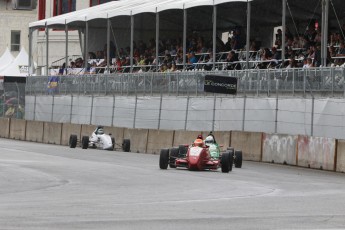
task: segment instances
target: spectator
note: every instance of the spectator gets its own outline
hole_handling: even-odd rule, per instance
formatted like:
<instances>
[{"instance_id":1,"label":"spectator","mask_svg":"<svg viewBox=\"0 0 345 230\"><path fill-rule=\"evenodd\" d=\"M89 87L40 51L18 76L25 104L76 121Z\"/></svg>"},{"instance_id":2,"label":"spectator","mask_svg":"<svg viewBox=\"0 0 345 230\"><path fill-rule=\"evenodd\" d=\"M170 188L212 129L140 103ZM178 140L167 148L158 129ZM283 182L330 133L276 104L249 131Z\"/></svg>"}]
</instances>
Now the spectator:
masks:
<instances>
[{"instance_id":1,"label":"spectator","mask_svg":"<svg viewBox=\"0 0 345 230\"><path fill-rule=\"evenodd\" d=\"M238 56L235 52L235 50L234 52L233 50L229 52L227 56L226 61L227 62L229 63L226 68L228 70L240 70L241 68L241 66L239 62Z\"/></svg>"}]
</instances>

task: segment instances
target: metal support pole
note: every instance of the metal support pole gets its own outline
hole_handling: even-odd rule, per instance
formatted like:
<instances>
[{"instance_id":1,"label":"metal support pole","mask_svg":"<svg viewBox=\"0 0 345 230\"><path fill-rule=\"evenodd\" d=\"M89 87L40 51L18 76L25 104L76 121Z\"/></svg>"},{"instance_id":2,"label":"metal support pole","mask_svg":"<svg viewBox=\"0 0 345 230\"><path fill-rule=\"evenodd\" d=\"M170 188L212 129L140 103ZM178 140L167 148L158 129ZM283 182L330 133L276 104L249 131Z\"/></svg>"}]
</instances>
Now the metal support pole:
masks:
<instances>
[{"instance_id":1,"label":"metal support pole","mask_svg":"<svg viewBox=\"0 0 345 230\"><path fill-rule=\"evenodd\" d=\"M137 99L137 94L136 92L135 101L135 107L134 111L133 126L133 130L135 128L136 124L136 120L137 106L137 101L138 97Z\"/></svg>"},{"instance_id":2,"label":"metal support pole","mask_svg":"<svg viewBox=\"0 0 345 230\"><path fill-rule=\"evenodd\" d=\"M314 103L315 99L313 95L312 98L312 104L311 119L311 132L310 136L313 136L313 130L314 116Z\"/></svg>"},{"instance_id":3,"label":"metal support pole","mask_svg":"<svg viewBox=\"0 0 345 230\"><path fill-rule=\"evenodd\" d=\"M155 66L156 64L156 71L158 71L159 63L159 27L160 23L159 18L159 14L160 13L156 12L156 54L155 52L156 61ZM157 12L157 7L156 10Z\"/></svg>"},{"instance_id":4,"label":"metal support pole","mask_svg":"<svg viewBox=\"0 0 345 230\"><path fill-rule=\"evenodd\" d=\"M159 111L158 126L158 130L160 130L161 117L162 105L162 101L163 95L162 97L162 93L161 91L160 98L160 104Z\"/></svg>"},{"instance_id":5,"label":"metal support pole","mask_svg":"<svg viewBox=\"0 0 345 230\"><path fill-rule=\"evenodd\" d=\"M50 75L49 74L48 72L49 68L49 59L48 61L49 53L49 29L46 23L45 27L46 39L46 76Z\"/></svg>"},{"instance_id":6,"label":"metal support pole","mask_svg":"<svg viewBox=\"0 0 345 230\"><path fill-rule=\"evenodd\" d=\"M187 36L187 9L184 9L184 14L183 31L183 69L187 68L186 67L186 52L187 46L186 48L187 44L186 46L187 42L186 44Z\"/></svg>"},{"instance_id":7,"label":"metal support pole","mask_svg":"<svg viewBox=\"0 0 345 230\"><path fill-rule=\"evenodd\" d=\"M190 98L189 94L188 94L186 106L186 109L185 122L184 130L188 129L187 128L188 116L189 102Z\"/></svg>"},{"instance_id":8,"label":"metal support pole","mask_svg":"<svg viewBox=\"0 0 345 230\"><path fill-rule=\"evenodd\" d=\"M212 128L212 133L214 131L215 127L215 122L216 108L216 102L217 98L216 97L216 93L214 93L214 98L213 113Z\"/></svg>"},{"instance_id":9,"label":"metal support pole","mask_svg":"<svg viewBox=\"0 0 345 230\"><path fill-rule=\"evenodd\" d=\"M31 75L33 74L33 70L32 66L33 68L32 53L32 39L33 29L31 28L29 28L29 49L28 64L28 74Z\"/></svg>"},{"instance_id":10,"label":"metal support pole","mask_svg":"<svg viewBox=\"0 0 345 230\"><path fill-rule=\"evenodd\" d=\"M322 66L325 67L327 66L327 51L328 35L328 31L329 13L329 0L325 0L325 15L323 36L324 42L323 41L324 46L322 48L324 51L324 55L323 62Z\"/></svg>"},{"instance_id":11,"label":"metal support pole","mask_svg":"<svg viewBox=\"0 0 345 230\"><path fill-rule=\"evenodd\" d=\"M323 65L324 63L324 50L325 52L324 48L325 46L324 41L325 19L325 0L322 0L321 3L322 11L321 16L322 14L321 23L321 63L318 63L318 65Z\"/></svg>"},{"instance_id":12,"label":"metal support pole","mask_svg":"<svg viewBox=\"0 0 345 230\"><path fill-rule=\"evenodd\" d=\"M248 0L247 1L247 27L246 44L246 69L249 69L249 54L250 42L250 38L251 22L250 24L251 20L251 2Z\"/></svg>"},{"instance_id":13,"label":"metal support pole","mask_svg":"<svg viewBox=\"0 0 345 230\"><path fill-rule=\"evenodd\" d=\"M134 17L135 16L131 15L131 36L130 43L131 41L130 48L130 71L132 74L133 70L133 59L134 43L133 45L134 41Z\"/></svg>"},{"instance_id":14,"label":"metal support pole","mask_svg":"<svg viewBox=\"0 0 345 230\"><path fill-rule=\"evenodd\" d=\"M93 109L94 99L94 94L92 94L91 100L91 104L90 119L89 123L91 126L92 122Z\"/></svg>"},{"instance_id":15,"label":"metal support pole","mask_svg":"<svg viewBox=\"0 0 345 230\"><path fill-rule=\"evenodd\" d=\"M111 23L109 17L107 20L107 71L109 71L110 67L110 61L111 63L110 56L110 31Z\"/></svg>"},{"instance_id":16,"label":"metal support pole","mask_svg":"<svg viewBox=\"0 0 345 230\"><path fill-rule=\"evenodd\" d=\"M217 69L216 68L215 64L216 60L216 38L217 22L217 7L215 4L213 7L213 58L212 56L213 60L213 70Z\"/></svg>"},{"instance_id":17,"label":"metal support pole","mask_svg":"<svg viewBox=\"0 0 345 230\"><path fill-rule=\"evenodd\" d=\"M87 53L88 49L88 29L89 31L88 26L88 21L86 21L86 25L85 26L86 28L84 36L84 44L85 42L84 47L84 67L86 71L88 60L88 51Z\"/></svg>"},{"instance_id":18,"label":"metal support pole","mask_svg":"<svg viewBox=\"0 0 345 230\"><path fill-rule=\"evenodd\" d=\"M244 131L245 127L245 120L246 106L246 98L247 98L245 94L244 98L243 109L242 124L242 131Z\"/></svg>"},{"instance_id":19,"label":"metal support pole","mask_svg":"<svg viewBox=\"0 0 345 230\"><path fill-rule=\"evenodd\" d=\"M115 98L115 94L113 94L113 105L112 109L113 107L112 112L112 119L111 126L114 126L114 122L115 110L115 101L116 103Z\"/></svg>"},{"instance_id":20,"label":"metal support pole","mask_svg":"<svg viewBox=\"0 0 345 230\"><path fill-rule=\"evenodd\" d=\"M67 68L69 63L68 58L68 24L65 24L65 72L66 76L68 74L67 72Z\"/></svg>"},{"instance_id":21,"label":"metal support pole","mask_svg":"<svg viewBox=\"0 0 345 230\"><path fill-rule=\"evenodd\" d=\"M286 4L287 6L286 0L282 0L282 42L281 40L282 44L281 48L282 50L281 55L282 63L284 63L285 59L285 46L286 40L285 42L286 26Z\"/></svg>"},{"instance_id":22,"label":"metal support pole","mask_svg":"<svg viewBox=\"0 0 345 230\"><path fill-rule=\"evenodd\" d=\"M52 103L51 118L51 122L54 122L54 107L55 97L56 96L52 95Z\"/></svg>"},{"instance_id":23,"label":"metal support pole","mask_svg":"<svg viewBox=\"0 0 345 230\"><path fill-rule=\"evenodd\" d=\"M70 114L70 123L72 123L73 111L73 93L71 96L71 101Z\"/></svg>"},{"instance_id":24,"label":"metal support pole","mask_svg":"<svg viewBox=\"0 0 345 230\"><path fill-rule=\"evenodd\" d=\"M278 93L276 96L276 104L275 119L275 131L273 132L277 133L278 121L278 114L279 106L279 102Z\"/></svg>"}]
</instances>

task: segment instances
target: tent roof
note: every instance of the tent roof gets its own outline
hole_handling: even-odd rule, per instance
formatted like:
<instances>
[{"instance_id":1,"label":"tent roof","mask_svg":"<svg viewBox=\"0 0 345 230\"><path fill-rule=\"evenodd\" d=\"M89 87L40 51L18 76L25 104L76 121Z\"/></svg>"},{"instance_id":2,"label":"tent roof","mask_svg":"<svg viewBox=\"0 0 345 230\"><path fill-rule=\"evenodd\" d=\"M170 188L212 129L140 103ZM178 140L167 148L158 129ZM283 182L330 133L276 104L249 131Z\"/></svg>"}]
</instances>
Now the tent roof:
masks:
<instances>
[{"instance_id":1,"label":"tent roof","mask_svg":"<svg viewBox=\"0 0 345 230\"><path fill-rule=\"evenodd\" d=\"M120 0L118 1L114 1L84 9L65 14L50 18L30 23L29 26L30 28L50 26L59 25L63 25L79 21L87 21L95 19L101 19L112 18L118 16L127 16L134 15L142 13L152 13L159 12L172 9L186 9L201 6L209 6L218 5L223 3L236 2L247 2L247 0Z\"/></svg>"},{"instance_id":2,"label":"tent roof","mask_svg":"<svg viewBox=\"0 0 345 230\"><path fill-rule=\"evenodd\" d=\"M5 52L3 54L0 58L0 72L6 68L7 66L11 64L14 59L13 55L10 52L8 48L6 48Z\"/></svg>"},{"instance_id":3,"label":"tent roof","mask_svg":"<svg viewBox=\"0 0 345 230\"><path fill-rule=\"evenodd\" d=\"M0 76L27 76L28 74L27 70L28 64L28 55L24 48L22 46L21 50L18 55L12 62L11 64L7 66L4 70L0 71ZM22 71L21 68L24 68Z\"/></svg>"}]
</instances>

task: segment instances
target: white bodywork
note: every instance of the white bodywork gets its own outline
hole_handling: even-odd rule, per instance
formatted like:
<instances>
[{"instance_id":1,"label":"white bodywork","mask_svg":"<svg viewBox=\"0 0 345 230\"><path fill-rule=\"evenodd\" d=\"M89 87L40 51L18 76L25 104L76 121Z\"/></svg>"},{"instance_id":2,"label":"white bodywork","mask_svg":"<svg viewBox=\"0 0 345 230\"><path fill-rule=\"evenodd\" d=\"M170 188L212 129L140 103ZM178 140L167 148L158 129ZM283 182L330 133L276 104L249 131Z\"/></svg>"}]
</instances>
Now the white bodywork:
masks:
<instances>
[{"instance_id":1,"label":"white bodywork","mask_svg":"<svg viewBox=\"0 0 345 230\"><path fill-rule=\"evenodd\" d=\"M113 144L111 138L111 136L107 134L97 134L94 132L93 132L89 139L89 146L92 147L96 148L100 148L104 150L113 150Z\"/></svg>"}]
</instances>

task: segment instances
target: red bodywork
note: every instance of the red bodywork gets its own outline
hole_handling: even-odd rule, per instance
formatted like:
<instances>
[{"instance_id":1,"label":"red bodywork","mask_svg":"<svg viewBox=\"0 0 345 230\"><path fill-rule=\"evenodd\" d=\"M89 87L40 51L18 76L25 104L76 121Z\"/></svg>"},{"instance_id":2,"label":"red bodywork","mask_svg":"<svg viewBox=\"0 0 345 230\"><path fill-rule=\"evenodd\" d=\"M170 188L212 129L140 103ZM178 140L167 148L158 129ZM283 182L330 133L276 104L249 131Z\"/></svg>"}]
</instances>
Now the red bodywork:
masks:
<instances>
[{"instance_id":1,"label":"red bodywork","mask_svg":"<svg viewBox=\"0 0 345 230\"><path fill-rule=\"evenodd\" d=\"M216 159L218 160L211 159L208 149L208 147L203 147L193 146L188 149L188 150L185 158L177 158L176 161L176 167L184 167L189 169L190 170L201 170L210 169L215 170L219 168L220 166L220 160Z\"/></svg>"}]
</instances>

